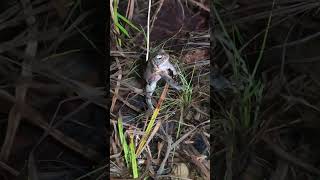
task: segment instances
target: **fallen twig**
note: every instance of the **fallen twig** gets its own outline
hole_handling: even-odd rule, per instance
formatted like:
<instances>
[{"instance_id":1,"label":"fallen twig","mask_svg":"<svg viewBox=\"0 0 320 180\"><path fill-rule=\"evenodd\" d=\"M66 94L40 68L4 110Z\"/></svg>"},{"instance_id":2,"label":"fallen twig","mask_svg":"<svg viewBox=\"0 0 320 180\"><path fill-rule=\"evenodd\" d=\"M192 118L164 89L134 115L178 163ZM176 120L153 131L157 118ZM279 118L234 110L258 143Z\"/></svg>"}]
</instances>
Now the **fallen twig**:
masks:
<instances>
[{"instance_id":1,"label":"fallen twig","mask_svg":"<svg viewBox=\"0 0 320 180\"><path fill-rule=\"evenodd\" d=\"M113 112L117 99L118 94L120 86L120 82L122 78L122 69L118 58L116 56L115 58L118 69L118 75L116 85L114 92L113 98L112 99L112 103L110 108L110 112Z\"/></svg>"},{"instance_id":2,"label":"fallen twig","mask_svg":"<svg viewBox=\"0 0 320 180\"><path fill-rule=\"evenodd\" d=\"M317 168L295 157L289 153L284 151L284 150L277 145L272 142L268 138L264 137L263 140L270 148L276 155L285 160L307 171L311 173L315 174L319 176L320 174L320 170Z\"/></svg>"},{"instance_id":3,"label":"fallen twig","mask_svg":"<svg viewBox=\"0 0 320 180\"><path fill-rule=\"evenodd\" d=\"M5 163L1 161L0 162L0 167L1 167L6 170L10 173L15 176L18 176L19 174L19 172Z\"/></svg>"}]
</instances>

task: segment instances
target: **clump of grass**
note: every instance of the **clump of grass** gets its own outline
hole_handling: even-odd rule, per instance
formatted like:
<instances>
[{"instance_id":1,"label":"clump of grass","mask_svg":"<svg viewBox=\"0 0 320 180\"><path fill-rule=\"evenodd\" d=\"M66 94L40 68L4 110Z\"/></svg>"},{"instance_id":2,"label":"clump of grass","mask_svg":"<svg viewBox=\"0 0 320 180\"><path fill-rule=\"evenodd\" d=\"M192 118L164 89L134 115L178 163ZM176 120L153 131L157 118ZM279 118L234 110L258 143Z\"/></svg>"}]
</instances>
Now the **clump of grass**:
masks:
<instances>
[{"instance_id":1,"label":"clump of grass","mask_svg":"<svg viewBox=\"0 0 320 180\"><path fill-rule=\"evenodd\" d=\"M222 107L222 118L218 122L221 126L223 130L221 136L227 150L226 153L226 162L225 179L232 179L234 166L232 161L237 158L236 152L238 151L242 152L242 150L237 150L238 144L245 144L247 147L253 136L258 130L261 123L260 116L260 106L263 94L264 85L261 81L256 79L257 70L260 64L265 46L272 15L272 10L269 18L260 53L255 64L252 72L250 72L245 60L242 56L240 51L236 48L235 41L238 40L241 44L242 39L240 31L234 26L233 28L235 32L233 35L235 37L230 38L229 34L226 29L222 20L217 10L214 6L213 9L214 13L222 32L219 34L215 34L217 39L224 51L226 56L230 62L233 73L231 77L235 83L234 89L234 99L228 110Z\"/></svg>"},{"instance_id":2,"label":"clump of grass","mask_svg":"<svg viewBox=\"0 0 320 180\"><path fill-rule=\"evenodd\" d=\"M193 88L192 80L194 75L195 69L194 67L190 77L188 77L189 75L182 69L181 69L179 64L177 62L175 66L176 67L180 81L179 83L181 87L182 85L182 89L179 93L179 96L175 98L167 98L168 101L167 101L163 107L163 108L170 107L174 107L177 105L179 105L181 107L188 107L191 103L192 102Z\"/></svg>"},{"instance_id":3,"label":"clump of grass","mask_svg":"<svg viewBox=\"0 0 320 180\"><path fill-rule=\"evenodd\" d=\"M166 107L175 107L178 105L180 108L180 117L178 125L177 130L176 138L178 138L180 134L181 129L181 125L183 120L184 109L188 107L191 103L193 99L192 94L193 96L193 86L192 81L194 74L195 70L195 66L192 71L190 79L185 71L181 69L178 63L176 63L176 66L179 78L181 82L180 85L182 86L182 90L177 98L177 99L174 98L170 99L166 105Z\"/></svg>"},{"instance_id":4,"label":"clump of grass","mask_svg":"<svg viewBox=\"0 0 320 180\"><path fill-rule=\"evenodd\" d=\"M117 0L111 0L110 2L111 14L115 32L120 35L123 34L128 38L130 38L129 32L127 30L124 26L123 23L124 23L128 25L135 30L139 32L141 32L141 30L137 27L129 20L125 17L120 14L118 10L118 5L119 1ZM117 43L121 48L122 44L121 37L120 39L118 36L117 41ZM123 22L122 24L120 21L120 20Z\"/></svg>"},{"instance_id":5,"label":"clump of grass","mask_svg":"<svg viewBox=\"0 0 320 180\"><path fill-rule=\"evenodd\" d=\"M189 81L188 82L187 76L184 71L183 73L178 66L179 72L179 77L181 81L182 85L182 91L180 97L180 102L181 106L186 107L191 104L192 100L193 88L192 81L195 69L194 67L193 70Z\"/></svg>"},{"instance_id":6,"label":"clump of grass","mask_svg":"<svg viewBox=\"0 0 320 180\"><path fill-rule=\"evenodd\" d=\"M132 168L132 172L133 178L138 178L139 174L138 171L137 160L135 152L135 145L133 141L133 133L131 133L129 134L130 138L130 141L129 148L123 130L123 126L122 117L120 113L119 112L118 123L118 128L119 136L122 147L124 153L124 157L126 162L127 168Z\"/></svg>"},{"instance_id":7,"label":"clump of grass","mask_svg":"<svg viewBox=\"0 0 320 180\"><path fill-rule=\"evenodd\" d=\"M240 127L248 130L252 127L257 127L256 122L258 122L259 107L262 97L263 88L263 84L259 80L255 80L256 76L257 69L261 61L265 45L269 27L270 27L271 18L272 14L270 14L264 38L262 43L262 47L260 53L253 70L252 73L250 73L245 62L236 46L226 30L224 24L216 10L214 7L214 12L221 27L222 31L222 35L217 37L225 51L232 65L233 71L232 79L237 82L238 86L235 90L238 95L239 99L239 104L237 107L231 108L231 113L236 112L240 113L238 124ZM237 28L234 27L236 32L234 36L238 36L238 39L241 39L241 35ZM238 111L234 111L235 108ZM232 117L237 117L236 115Z\"/></svg>"}]
</instances>

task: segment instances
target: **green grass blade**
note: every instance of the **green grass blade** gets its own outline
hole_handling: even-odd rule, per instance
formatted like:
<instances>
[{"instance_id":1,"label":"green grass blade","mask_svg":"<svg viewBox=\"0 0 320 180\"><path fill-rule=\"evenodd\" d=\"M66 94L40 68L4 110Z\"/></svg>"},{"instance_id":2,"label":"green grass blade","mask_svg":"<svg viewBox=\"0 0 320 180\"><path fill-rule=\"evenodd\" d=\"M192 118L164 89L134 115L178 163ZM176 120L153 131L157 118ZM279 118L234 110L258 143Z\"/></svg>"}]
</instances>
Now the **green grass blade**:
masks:
<instances>
[{"instance_id":1,"label":"green grass blade","mask_svg":"<svg viewBox=\"0 0 320 180\"><path fill-rule=\"evenodd\" d=\"M131 26L135 28L136 28L131 22L124 17L118 13L118 1L116 0L114 2L114 15L113 13L114 21L114 25L117 27L115 27L118 32L119 30L129 38L130 38L130 36L128 32L119 22L119 21L118 17L127 23ZM118 38L119 43L121 42Z\"/></svg>"},{"instance_id":2,"label":"green grass blade","mask_svg":"<svg viewBox=\"0 0 320 180\"><path fill-rule=\"evenodd\" d=\"M147 38L147 35L142 26L140 25L141 26L141 30L142 30L144 37L144 41L146 47Z\"/></svg>"},{"instance_id":3,"label":"green grass blade","mask_svg":"<svg viewBox=\"0 0 320 180\"><path fill-rule=\"evenodd\" d=\"M119 18L125 22L133 28L139 32L141 32L141 30L137 27L130 21L126 18L120 14L119 13L117 14Z\"/></svg>"},{"instance_id":4,"label":"green grass blade","mask_svg":"<svg viewBox=\"0 0 320 180\"><path fill-rule=\"evenodd\" d=\"M118 11L117 12L118 6L118 0L114 0L114 2L113 6L114 12L113 17L114 27L117 33L121 33L120 32L118 25L119 24L118 19L118 15L117 17ZM122 42L120 38L117 38L117 42L120 47L122 44Z\"/></svg>"},{"instance_id":5,"label":"green grass blade","mask_svg":"<svg viewBox=\"0 0 320 180\"><path fill-rule=\"evenodd\" d=\"M117 17L118 11L117 12L118 6L118 0L114 0L113 8L114 10L114 14L113 18L114 16L114 21L117 22L118 22L118 15Z\"/></svg>"},{"instance_id":6,"label":"green grass blade","mask_svg":"<svg viewBox=\"0 0 320 180\"><path fill-rule=\"evenodd\" d=\"M149 122L145 132L145 134L142 138L137 150L136 154L141 154L139 153L143 150L142 149L144 146L151 131L153 126L154 126L155 121L157 116L158 116L160 109L158 106L154 111L151 118L150 122Z\"/></svg>"},{"instance_id":7,"label":"green grass blade","mask_svg":"<svg viewBox=\"0 0 320 180\"><path fill-rule=\"evenodd\" d=\"M118 118L118 129L120 141L124 152L125 162L126 160L127 167L129 167L130 160L129 157L129 152L128 145L126 141L125 136L123 132L123 125L121 113Z\"/></svg>"},{"instance_id":8,"label":"green grass blade","mask_svg":"<svg viewBox=\"0 0 320 180\"><path fill-rule=\"evenodd\" d=\"M233 53L232 53L234 57L234 61L236 61L232 64L238 66L236 67L233 68L238 68L239 65L240 66L245 74L249 74L248 70L246 66L246 64L239 51L236 47L234 43L228 33L220 16L215 6L213 6L213 10L216 18L222 29L222 32L226 38L224 44L227 45L228 48L232 50ZM220 39L221 41L222 39L222 35Z\"/></svg>"},{"instance_id":9,"label":"green grass blade","mask_svg":"<svg viewBox=\"0 0 320 180\"><path fill-rule=\"evenodd\" d=\"M130 135L130 152L131 158L130 156L132 168L133 174L133 178L138 178L139 174L138 171L137 160L135 152L135 148L133 139L133 135Z\"/></svg>"},{"instance_id":10,"label":"green grass blade","mask_svg":"<svg viewBox=\"0 0 320 180\"><path fill-rule=\"evenodd\" d=\"M259 52L259 56L256 63L253 71L251 76L253 79L255 75L258 67L262 58L266 43L267 37L269 30L269 29L271 22L273 10L275 2L275 0L273 0L272 7L268 21L267 26L264 37L260 53Z\"/></svg>"},{"instance_id":11,"label":"green grass blade","mask_svg":"<svg viewBox=\"0 0 320 180\"><path fill-rule=\"evenodd\" d=\"M184 107L183 105L180 105L181 111L180 109L181 114L180 112L180 117L179 121L176 135L176 139L178 139L180 135L181 128L181 124L183 120L182 115L183 117Z\"/></svg>"},{"instance_id":12,"label":"green grass blade","mask_svg":"<svg viewBox=\"0 0 320 180\"><path fill-rule=\"evenodd\" d=\"M129 38L130 38L129 34L126 29L117 22L117 23L114 24L119 28L121 32L127 36Z\"/></svg>"},{"instance_id":13,"label":"green grass blade","mask_svg":"<svg viewBox=\"0 0 320 180\"><path fill-rule=\"evenodd\" d=\"M76 26L77 31L83 36L94 49L101 54L103 54L100 50L95 44L92 40L90 40L88 36L80 29L77 27Z\"/></svg>"}]
</instances>

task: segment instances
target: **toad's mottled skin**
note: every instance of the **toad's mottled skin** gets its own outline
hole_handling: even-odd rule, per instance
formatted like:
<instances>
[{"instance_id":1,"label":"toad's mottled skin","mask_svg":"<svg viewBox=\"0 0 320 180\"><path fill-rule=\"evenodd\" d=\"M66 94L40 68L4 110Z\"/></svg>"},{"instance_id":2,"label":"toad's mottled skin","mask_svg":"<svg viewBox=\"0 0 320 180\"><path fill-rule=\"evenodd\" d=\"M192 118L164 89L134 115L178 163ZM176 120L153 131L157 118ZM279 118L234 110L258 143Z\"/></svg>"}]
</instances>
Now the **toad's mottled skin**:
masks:
<instances>
[{"instance_id":1,"label":"toad's mottled skin","mask_svg":"<svg viewBox=\"0 0 320 180\"><path fill-rule=\"evenodd\" d=\"M146 100L149 110L154 108L154 107L151 100L152 95L156 88L157 82L161 79L163 78L169 85L178 90L182 89L181 85L180 87L177 82L175 82L169 74L169 70L171 70L173 74L173 75L177 75L177 72L175 68L170 62L169 60L170 56L162 49L157 53L157 55L150 60L149 61L145 72L144 77L147 83L146 88Z\"/></svg>"}]
</instances>

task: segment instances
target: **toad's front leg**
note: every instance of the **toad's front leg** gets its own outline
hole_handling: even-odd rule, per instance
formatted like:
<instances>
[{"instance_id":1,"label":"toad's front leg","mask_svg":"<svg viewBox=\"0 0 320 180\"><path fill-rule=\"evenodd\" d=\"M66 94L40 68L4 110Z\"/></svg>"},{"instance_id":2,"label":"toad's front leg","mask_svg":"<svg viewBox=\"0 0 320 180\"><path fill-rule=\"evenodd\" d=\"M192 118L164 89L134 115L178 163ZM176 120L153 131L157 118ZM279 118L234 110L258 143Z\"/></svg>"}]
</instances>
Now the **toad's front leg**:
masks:
<instances>
[{"instance_id":1,"label":"toad's front leg","mask_svg":"<svg viewBox=\"0 0 320 180\"><path fill-rule=\"evenodd\" d=\"M170 76L165 72L161 72L159 73L161 77L162 78L172 87L179 91L183 89L182 88L177 82L173 80L171 76Z\"/></svg>"},{"instance_id":2,"label":"toad's front leg","mask_svg":"<svg viewBox=\"0 0 320 180\"><path fill-rule=\"evenodd\" d=\"M174 76L177 75L177 72L175 67L170 63L168 65L168 70L169 68L172 72Z\"/></svg>"}]
</instances>

